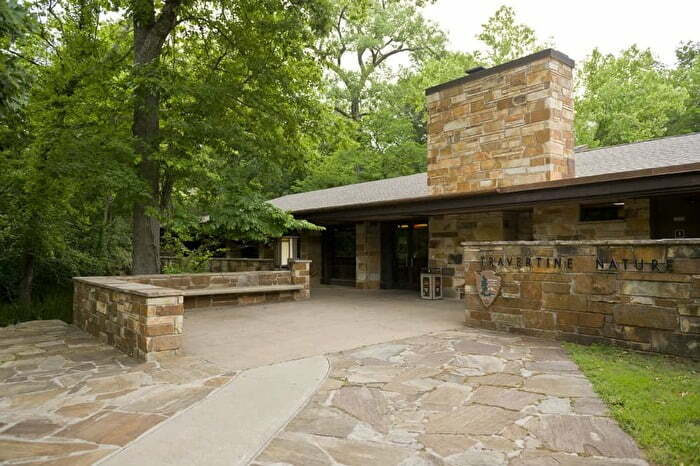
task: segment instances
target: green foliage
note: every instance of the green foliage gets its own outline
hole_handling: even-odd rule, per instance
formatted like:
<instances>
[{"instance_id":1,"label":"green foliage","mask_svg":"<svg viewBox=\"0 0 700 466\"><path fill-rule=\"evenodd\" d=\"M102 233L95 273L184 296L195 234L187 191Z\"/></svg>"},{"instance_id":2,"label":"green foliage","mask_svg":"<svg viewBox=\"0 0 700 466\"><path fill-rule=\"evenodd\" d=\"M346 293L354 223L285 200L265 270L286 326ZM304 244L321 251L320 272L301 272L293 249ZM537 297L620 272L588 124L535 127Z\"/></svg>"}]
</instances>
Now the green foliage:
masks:
<instances>
[{"instance_id":1,"label":"green foliage","mask_svg":"<svg viewBox=\"0 0 700 466\"><path fill-rule=\"evenodd\" d=\"M49 295L41 297L31 304L0 302L0 327L2 327L32 320L49 320L53 319L62 320L69 323L72 323L72 309L73 293L71 288L57 288L52 290Z\"/></svg>"},{"instance_id":2,"label":"green foliage","mask_svg":"<svg viewBox=\"0 0 700 466\"><path fill-rule=\"evenodd\" d=\"M120 3L65 0L55 1L35 0L27 5L38 14L37 28L12 44L28 61L32 84L25 109L0 120L0 225L0 301L30 299L33 286L40 295L52 287L65 285L72 275L125 273L130 271L132 207L152 186L137 168L142 159L132 136L135 90L143 86L159 90L160 130L153 156L157 169L158 201L152 213L177 232L184 218L195 242L215 229L229 239L257 240L280 235L288 228L314 228L263 202L283 191L301 169L305 154L315 149L320 128L318 88L322 72L310 48L326 25L324 1L294 3L278 0L221 0L213 4L187 4L180 12L181 20L167 39L161 59L149 66L133 67L132 11ZM206 214L217 221L206 224L191 220Z\"/></svg>"},{"instance_id":3,"label":"green foliage","mask_svg":"<svg viewBox=\"0 0 700 466\"><path fill-rule=\"evenodd\" d=\"M193 248L188 248L185 244L184 239L193 240L185 232L175 237L171 232L167 232L163 239L163 252L167 251L169 263L162 265L163 273L169 274L209 272L209 260L214 257L216 252L223 251L223 248L214 248L211 244L205 243Z\"/></svg>"},{"instance_id":4,"label":"green foliage","mask_svg":"<svg viewBox=\"0 0 700 466\"><path fill-rule=\"evenodd\" d=\"M595 49L590 56L579 68L577 79L577 93L575 101L576 115L576 135L578 144L586 144L592 147L604 146L638 141L668 135L669 123L673 115L684 111L688 92L674 82L669 71L656 60L650 50L641 50L635 45L623 51L618 57L610 54L604 55Z\"/></svg>"},{"instance_id":5,"label":"green foliage","mask_svg":"<svg viewBox=\"0 0 700 466\"><path fill-rule=\"evenodd\" d=\"M677 67L672 73L672 78L678 87L686 90L687 94L687 99L683 109L674 113L669 124L669 134L678 134L694 132L700 132L700 42L696 41L688 41L680 44L676 51L677 63Z\"/></svg>"},{"instance_id":6,"label":"green foliage","mask_svg":"<svg viewBox=\"0 0 700 466\"><path fill-rule=\"evenodd\" d=\"M516 13L513 8L503 5L482 26L482 30L476 37L486 45L485 61L488 66L495 66L552 46L551 44L539 42L533 29L524 24L517 24L516 19Z\"/></svg>"},{"instance_id":7,"label":"green foliage","mask_svg":"<svg viewBox=\"0 0 700 466\"><path fill-rule=\"evenodd\" d=\"M358 121L372 111L375 104L382 99L382 84L391 79L394 73L389 66L390 59L398 55L409 55L415 62L438 54L444 49L445 36L435 25L423 17L418 9L426 2L422 0L333 0L331 14L333 25L330 34L319 41L315 50L327 72L327 96L337 112L348 118Z\"/></svg>"},{"instance_id":8,"label":"green foliage","mask_svg":"<svg viewBox=\"0 0 700 466\"><path fill-rule=\"evenodd\" d=\"M644 354L607 346L593 346L587 347L566 343L566 348L584 373L593 384L595 390L606 403L613 416L627 432L631 434L644 449L651 463L662 465L691 465L700 464L700 363L689 360L660 355Z\"/></svg>"},{"instance_id":9,"label":"green foliage","mask_svg":"<svg viewBox=\"0 0 700 466\"><path fill-rule=\"evenodd\" d=\"M30 77L25 68L28 60L17 50L16 42L34 30L34 19L24 6L15 0L1 0L0 5L0 118L5 118L20 110L25 101L28 84Z\"/></svg>"}]
</instances>

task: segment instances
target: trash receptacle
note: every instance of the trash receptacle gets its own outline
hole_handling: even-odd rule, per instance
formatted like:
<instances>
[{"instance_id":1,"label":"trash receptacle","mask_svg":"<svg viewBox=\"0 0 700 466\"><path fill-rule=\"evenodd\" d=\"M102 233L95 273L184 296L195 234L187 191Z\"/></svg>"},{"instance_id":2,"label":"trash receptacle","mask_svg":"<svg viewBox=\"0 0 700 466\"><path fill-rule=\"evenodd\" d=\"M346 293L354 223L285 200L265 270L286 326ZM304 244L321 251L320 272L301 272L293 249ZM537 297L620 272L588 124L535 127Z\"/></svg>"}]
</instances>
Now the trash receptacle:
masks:
<instances>
[{"instance_id":1,"label":"trash receptacle","mask_svg":"<svg viewBox=\"0 0 700 466\"><path fill-rule=\"evenodd\" d=\"M421 298L433 300L438 299L442 299L442 269L425 269L421 274Z\"/></svg>"}]
</instances>

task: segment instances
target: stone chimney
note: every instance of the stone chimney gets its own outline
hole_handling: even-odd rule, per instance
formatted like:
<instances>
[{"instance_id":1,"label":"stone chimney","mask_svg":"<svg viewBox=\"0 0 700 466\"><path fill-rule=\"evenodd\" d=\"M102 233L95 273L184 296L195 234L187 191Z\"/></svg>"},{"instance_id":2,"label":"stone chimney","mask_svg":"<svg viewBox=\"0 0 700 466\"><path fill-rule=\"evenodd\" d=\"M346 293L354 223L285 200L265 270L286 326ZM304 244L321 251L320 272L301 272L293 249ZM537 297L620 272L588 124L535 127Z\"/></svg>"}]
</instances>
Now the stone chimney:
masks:
<instances>
[{"instance_id":1,"label":"stone chimney","mask_svg":"<svg viewBox=\"0 0 700 466\"><path fill-rule=\"evenodd\" d=\"M574 177L574 151L572 81L574 61L558 51L547 49L525 57L487 69L471 69L466 76L426 90L428 111L428 182L431 194L483 191L503 187Z\"/></svg>"}]
</instances>

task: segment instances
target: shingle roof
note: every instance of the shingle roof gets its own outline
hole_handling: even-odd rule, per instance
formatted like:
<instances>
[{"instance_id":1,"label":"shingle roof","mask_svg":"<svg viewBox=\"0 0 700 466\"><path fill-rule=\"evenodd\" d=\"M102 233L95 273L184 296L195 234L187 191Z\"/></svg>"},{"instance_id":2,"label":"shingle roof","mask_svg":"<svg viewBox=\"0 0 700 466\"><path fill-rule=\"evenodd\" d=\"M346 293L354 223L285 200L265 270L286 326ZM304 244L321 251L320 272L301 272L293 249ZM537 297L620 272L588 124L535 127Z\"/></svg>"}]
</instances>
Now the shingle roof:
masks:
<instances>
[{"instance_id":1,"label":"shingle roof","mask_svg":"<svg viewBox=\"0 0 700 466\"><path fill-rule=\"evenodd\" d=\"M577 152L575 156L577 178L581 177L687 164L700 162L700 132L687 135L677 136ZM270 201L273 205L291 212L406 199L428 196L427 173L411 175L343 186L283 196Z\"/></svg>"},{"instance_id":2,"label":"shingle roof","mask_svg":"<svg viewBox=\"0 0 700 466\"><path fill-rule=\"evenodd\" d=\"M575 155L576 169L576 176L579 177L622 172L641 169L665 167L700 162L700 132L687 135L675 136L634 143L613 146L580 152Z\"/></svg>"}]
</instances>

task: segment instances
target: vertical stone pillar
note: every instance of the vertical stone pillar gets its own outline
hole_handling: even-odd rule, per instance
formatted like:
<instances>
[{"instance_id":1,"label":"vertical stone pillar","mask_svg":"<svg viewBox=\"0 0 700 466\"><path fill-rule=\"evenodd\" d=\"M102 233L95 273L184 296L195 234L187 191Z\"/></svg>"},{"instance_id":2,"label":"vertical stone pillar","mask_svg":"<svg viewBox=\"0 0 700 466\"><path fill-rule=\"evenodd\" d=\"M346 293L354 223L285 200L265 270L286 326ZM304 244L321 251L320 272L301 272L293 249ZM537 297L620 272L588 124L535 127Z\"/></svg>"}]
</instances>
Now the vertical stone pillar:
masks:
<instances>
[{"instance_id":1,"label":"vertical stone pillar","mask_svg":"<svg viewBox=\"0 0 700 466\"><path fill-rule=\"evenodd\" d=\"M292 284L300 284L304 286L304 289L300 290L294 292L294 300L308 299L310 296L310 286L311 282L310 271L312 260L290 259L288 262L290 272L292 276L291 278Z\"/></svg>"},{"instance_id":2,"label":"vertical stone pillar","mask_svg":"<svg viewBox=\"0 0 700 466\"><path fill-rule=\"evenodd\" d=\"M363 222L356 225L356 287L363 289L379 289L381 276L381 228L379 223L375 222Z\"/></svg>"},{"instance_id":3,"label":"vertical stone pillar","mask_svg":"<svg viewBox=\"0 0 700 466\"><path fill-rule=\"evenodd\" d=\"M182 346L183 321L184 317L184 300L183 295L173 296L144 297L138 308L141 312L136 336L138 344L138 359L149 361L167 355L175 354Z\"/></svg>"}]
</instances>

